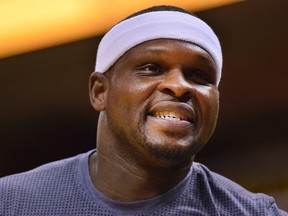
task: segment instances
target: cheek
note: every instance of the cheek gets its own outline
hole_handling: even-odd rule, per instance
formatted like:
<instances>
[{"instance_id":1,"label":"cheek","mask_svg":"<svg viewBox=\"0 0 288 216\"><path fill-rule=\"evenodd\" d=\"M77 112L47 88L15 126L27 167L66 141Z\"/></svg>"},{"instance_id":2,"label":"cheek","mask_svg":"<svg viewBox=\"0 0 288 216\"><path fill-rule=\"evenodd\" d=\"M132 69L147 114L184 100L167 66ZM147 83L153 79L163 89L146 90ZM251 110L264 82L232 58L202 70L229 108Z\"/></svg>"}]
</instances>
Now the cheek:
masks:
<instances>
[{"instance_id":1,"label":"cheek","mask_svg":"<svg viewBox=\"0 0 288 216\"><path fill-rule=\"evenodd\" d=\"M119 119L125 118L126 120L130 117L130 120L136 119L135 120L139 121L139 114L145 113L149 104L149 99L155 90L155 84L151 82L140 81L136 79L129 78L128 80L119 79L117 82L112 83L111 87L108 93L108 102L107 106L112 110L111 116L117 113Z\"/></svg>"},{"instance_id":2,"label":"cheek","mask_svg":"<svg viewBox=\"0 0 288 216\"><path fill-rule=\"evenodd\" d=\"M140 78L134 78L136 79L131 79L130 82L129 88L128 90L131 95L137 94L140 98L140 96L144 97L144 98L149 96L153 94L153 93L156 89L158 85L157 79L153 78L154 79Z\"/></svg>"},{"instance_id":3,"label":"cheek","mask_svg":"<svg viewBox=\"0 0 288 216\"><path fill-rule=\"evenodd\" d=\"M155 92L158 84L157 81L148 79L134 78L135 79L130 79L125 86L122 86L122 89L118 89L119 92L123 92L121 93L126 95L124 96L123 94L123 96L129 105L135 107L133 108L143 109L142 105L143 106L147 106L149 102L151 97Z\"/></svg>"},{"instance_id":4,"label":"cheek","mask_svg":"<svg viewBox=\"0 0 288 216\"><path fill-rule=\"evenodd\" d=\"M199 91L199 106L202 118L202 119L205 123L205 126L208 127L211 125L211 128L214 129L217 120L219 108L219 93L217 89L208 89L204 88Z\"/></svg>"},{"instance_id":5,"label":"cheek","mask_svg":"<svg viewBox=\"0 0 288 216\"><path fill-rule=\"evenodd\" d=\"M219 102L219 97L218 90L207 89L203 89L197 94L198 112L199 117L198 126L198 130L199 142L205 144L208 142L213 133L216 126L218 116Z\"/></svg>"},{"instance_id":6,"label":"cheek","mask_svg":"<svg viewBox=\"0 0 288 216\"><path fill-rule=\"evenodd\" d=\"M211 108L217 111L218 111L219 105L219 93L218 89L214 88L202 87L204 88L201 88L197 89L197 93L199 96L201 102L202 100L203 107L204 105L207 109Z\"/></svg>"}]
</instances>

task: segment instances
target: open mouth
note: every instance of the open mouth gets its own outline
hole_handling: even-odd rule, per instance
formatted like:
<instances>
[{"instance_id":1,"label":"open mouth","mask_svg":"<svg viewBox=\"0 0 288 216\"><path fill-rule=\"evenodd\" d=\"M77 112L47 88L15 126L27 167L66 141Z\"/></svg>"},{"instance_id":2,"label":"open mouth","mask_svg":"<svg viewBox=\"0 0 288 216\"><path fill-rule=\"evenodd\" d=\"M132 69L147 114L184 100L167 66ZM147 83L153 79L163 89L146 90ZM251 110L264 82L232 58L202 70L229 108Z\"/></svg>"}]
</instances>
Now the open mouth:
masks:
<instances>
[{"instance_id":1,"label":"open mouth","mask_svg":"<svg viewBox=\"0 0 288 216\"><path fill-rule=\"evenodd\" d=\"M170 111L166 111L162 112L156 112L151 115L157 118L160 118L173 121L187 121L191 122L192 121L188 119L188 118L184 116L179 113Z\"/></svg>"},{"instance_id":2,"label":"open mouth","mask_svg":"<svg viewBox=\"0 0 288 216\"><path fill-rule=\"evenodd\" d=\"M187 104L179 102L167 101L164 101L157 103L153 106L151 108L148 113L148 115L153 117L156 118L163 119L175 122L180 122L184 123L185 122L194 123L195 119L195 113L193 108Z\"/></svg>"}]
</instances>

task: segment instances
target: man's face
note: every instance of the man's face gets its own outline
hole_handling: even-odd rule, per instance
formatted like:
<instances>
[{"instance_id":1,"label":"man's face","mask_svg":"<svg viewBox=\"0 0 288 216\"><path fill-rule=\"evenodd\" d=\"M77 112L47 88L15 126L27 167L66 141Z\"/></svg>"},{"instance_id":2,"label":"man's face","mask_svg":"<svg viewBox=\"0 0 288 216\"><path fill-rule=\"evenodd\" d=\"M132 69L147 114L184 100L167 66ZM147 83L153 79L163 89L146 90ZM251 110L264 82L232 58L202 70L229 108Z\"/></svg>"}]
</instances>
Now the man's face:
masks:
<instances>
[{"instance_id":1,"label":"man's face","mask_svg":"<svg viewBox=\"0 0 288 216\"><path fill-rule=\"evenodd\" d=\"M216 124L218 112L219 100L219 95L216 83L216 66L210 55L203 49L193 44L184 41L164 39L158 39L141 44L135 47L123 55L112 68L108 76L110 77L105 110L110 131L115 140L121 145L121 149L155 158L172 160L185 159L190 158L195 154L206 144L213 132Z\"/></svg>"}]
</instances>

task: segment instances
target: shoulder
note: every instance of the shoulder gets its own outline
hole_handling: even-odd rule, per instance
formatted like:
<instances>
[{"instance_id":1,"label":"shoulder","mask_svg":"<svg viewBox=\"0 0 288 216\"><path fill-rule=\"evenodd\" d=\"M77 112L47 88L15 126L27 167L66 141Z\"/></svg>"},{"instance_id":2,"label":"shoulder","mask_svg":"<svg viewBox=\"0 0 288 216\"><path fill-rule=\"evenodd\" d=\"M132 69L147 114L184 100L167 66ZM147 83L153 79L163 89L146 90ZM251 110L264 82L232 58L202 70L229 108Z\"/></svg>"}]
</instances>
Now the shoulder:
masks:
<instances>
[{"instance_id":1,"label":"shoulder","mask_svg":"<svg viewBox=\"0 0 288 216\"><path fill-rule=\"evenodd\" d=\"M207 167L200 163L194 162L192 175L193 183L196 187L201 188L201 194L205 194L206 196L211 198L212 201L219 211L226 215L228 211L239 211L239 215L271 215L268 213L278 209L274 199L271 197L261 193L253 193L238 184L227 178L208 169Z\"/></svg>"},{"instance_id":2,"label":"shoulder","mask_svg":"<svg viewBox=\"0 0 288 216\"><path fill-rule=\"evenodd\" d=\"M48 177L51 181L56 175L59 177L59 174L63 173L63 171L67 171L72 168L75 164L77 157L72 157L70 158L64 159L57 161L51 162L40 166L34 169L24 172L15 174L1 178L0 179L0 188L4 189L3 188L3 186L7 186L9 185L13 187L21 186L22 187L26 185L22 183L30 183L35 181L40 182L46 181Z\"/></svg>"},{"instance_id":3,"label":"shoulder","mask_svg":"<svg viewBox=\"0 0 288 216\"><path fill-rule=\"evenodd\" d=\"M260 193L253 193L249 191L235 182L217 173L212 171L209 169L204 165L200 163L194 163L193 166L193 171L196 179L201 181L215 193L219 195L223 193L227 194L228 195L246 198L250 200L255 200L264 198L269 200L272 199L272 198Z\"/></svg>"},{"instance_id":4,"label":"shoulder","mask_svg":"<svg viewBox=\"0 0 288 216\"><path fill-rule=\"evenodd\" d=\"M29 171L21 173L8 176L0 179L0 216L3 209L10 209L15 207L19 208L20 205L27 206L32 205L32 203L37 203L38 201L48 199L60 195L66 190L70 190L67 188L72 186L75 181L77 170L78 156L73 157L57 161L46 164Z\"/></svg>"}]
</instances>

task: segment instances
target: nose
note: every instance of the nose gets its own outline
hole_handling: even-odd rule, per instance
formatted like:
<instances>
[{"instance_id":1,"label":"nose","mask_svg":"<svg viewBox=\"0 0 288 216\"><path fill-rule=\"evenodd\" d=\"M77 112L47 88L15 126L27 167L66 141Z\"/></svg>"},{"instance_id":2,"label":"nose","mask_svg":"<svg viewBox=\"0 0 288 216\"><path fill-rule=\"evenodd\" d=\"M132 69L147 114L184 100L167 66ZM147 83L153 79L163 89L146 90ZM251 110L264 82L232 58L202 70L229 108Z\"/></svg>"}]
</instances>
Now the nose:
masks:
<instances>
[{"instance_id":1,"label":"nose","mask_svg":"<svg viewBox=\"0 0 288 216\"><path fill-rule=\"evenodd\" d=\"M166 94L179 98L183 98L187 99L191 97L192 96L193 88L192 83L191 83L187 81L183 72L181 69L173 69L165 74L165 76L162 81L159 85L158 87L160 91Z\"/></svg>"}]
</instances>

